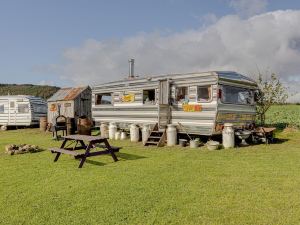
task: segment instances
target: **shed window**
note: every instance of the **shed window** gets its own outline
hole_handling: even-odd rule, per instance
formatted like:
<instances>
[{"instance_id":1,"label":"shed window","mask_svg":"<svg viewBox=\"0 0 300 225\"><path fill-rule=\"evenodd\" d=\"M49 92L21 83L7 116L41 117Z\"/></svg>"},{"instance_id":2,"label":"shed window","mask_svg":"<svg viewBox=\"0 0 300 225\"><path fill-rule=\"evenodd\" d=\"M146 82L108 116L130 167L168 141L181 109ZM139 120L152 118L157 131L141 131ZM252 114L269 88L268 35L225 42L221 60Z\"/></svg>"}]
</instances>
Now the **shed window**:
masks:
<instances>
[{"instance_id":1,"label":"shed window","mask_svg":"<svg viewBox=\"0 0 300 225\"><path fill-rule=\"evenodd\" d=\"M111 93L104 93L102 94L96 94L95 97L95 104L98 105L107 105L112 104L112 97Z\"/></svg>"},{"instance_id":2,"label":"shed window","mask_svg":"<svg viewBox=\"0 0 300 225\"><path fill-rule=\"evenodd\" d=\"M4 113L4 104L1 104L0 107L0 113Z\"/></svg>"},{"instance_id":3,"label":"shed window","mask_svg":"<svg viewBox=\"0 0 300 225\"><path fill-rule=\"evenodd\" d=\"M143 103L146 104L155 104L155 89L150 89L152 90L143 90Z\"/></svg>"},{"instance_id":4,"label":"shed window","mask_svg":"<svg viewBox=\"0 0 300 225\"><path fill-rule=\"evenodd\" d=\"M197 101L200 102L206 102L210 101L211 97L211 86L198 86L197 89Z\"/></svg>"},{"instance_id":5,"label":"shed window","mask_svg":"<svg viewBox=\"0 0 300 225\"><path fill-rule=\"evenodd\" d=\"M182 103L183 102L188 101L188 87L178 87L176 90L176 102Z\"/></svg>"},{"instance_id":6,"label":"shed window","mask_svg":"<svg viewBox=\"0 0 300 225\"><path fill-rule=\"evenodd\" d=\"M18 104L18 113L28 113L29 112L29 108L28 104Z\"/></svg>"}]
</instances>

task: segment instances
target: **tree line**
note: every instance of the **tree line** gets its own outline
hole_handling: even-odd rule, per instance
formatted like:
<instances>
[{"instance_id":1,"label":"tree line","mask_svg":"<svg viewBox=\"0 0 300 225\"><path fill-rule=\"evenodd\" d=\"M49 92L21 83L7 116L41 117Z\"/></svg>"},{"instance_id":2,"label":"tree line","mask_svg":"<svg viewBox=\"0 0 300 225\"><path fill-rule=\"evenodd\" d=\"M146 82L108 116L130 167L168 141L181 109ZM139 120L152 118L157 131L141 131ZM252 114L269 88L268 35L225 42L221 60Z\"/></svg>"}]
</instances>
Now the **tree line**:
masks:
<instances>
[{"instance_id":1,"label":"tree line","mask_svg":"<svg viewBox=\"0 0 300 225\"><path fill-rule=\"evenodd\" d=\"M0 82L0 95L30 95L40 97L46 100L47 99L49 98L60 89L59 87L46 85L42 85L24 84L1 84Z\"/></svg>"}]
</instances>

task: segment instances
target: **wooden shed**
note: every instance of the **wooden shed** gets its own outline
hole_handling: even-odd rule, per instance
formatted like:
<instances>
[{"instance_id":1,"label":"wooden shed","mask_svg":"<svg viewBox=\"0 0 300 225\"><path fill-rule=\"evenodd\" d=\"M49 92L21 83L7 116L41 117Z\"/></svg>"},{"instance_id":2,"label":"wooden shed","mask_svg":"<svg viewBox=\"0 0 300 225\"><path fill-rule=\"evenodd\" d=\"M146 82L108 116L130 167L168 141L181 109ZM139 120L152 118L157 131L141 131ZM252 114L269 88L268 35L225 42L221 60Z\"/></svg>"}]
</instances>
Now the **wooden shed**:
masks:
<instances>
[{"instance_id":1,"label":"wooden shed","mask_svg":"<svg viewBox=\"0 0 300 225\"><path fill-rule=\"evenodd\" d=\"M85 116L91 119L91 89L88 85L84 87L63 88L57 91L52 97L47 100L48 104L48 122L53 124L55 120L58 115L62 115L66 117L73 118L77 121L78 117Z\"/></svg>"}]
</instances>

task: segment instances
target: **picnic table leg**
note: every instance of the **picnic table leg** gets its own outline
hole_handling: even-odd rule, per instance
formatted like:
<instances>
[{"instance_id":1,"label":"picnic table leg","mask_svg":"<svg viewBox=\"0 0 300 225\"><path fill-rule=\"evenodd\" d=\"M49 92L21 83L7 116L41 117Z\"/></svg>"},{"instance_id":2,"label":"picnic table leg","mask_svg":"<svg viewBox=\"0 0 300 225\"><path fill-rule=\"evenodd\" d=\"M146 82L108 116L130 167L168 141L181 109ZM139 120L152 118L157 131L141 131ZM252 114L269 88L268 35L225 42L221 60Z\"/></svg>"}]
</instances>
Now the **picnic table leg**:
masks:
<instances>
[{"instance_id":1,"label":"picnic table leg","mask_svg":"<svg viewBox=\"0 0 300 225\"><path fill-rule=\"evenodd\" d=\"M90 142L89 144L86 148L85 154L82 156L80 163L78 168L82 168L83 165L86 160L86 159L88 156L90 152L90 150L92 146L92 145ZM81 145L85 146L83 141L80 141Z\"/></svg>"},{"instance_id":2,"label":"picnic table leg","mask_svg":"<svg viewBox=\"0 0 300 225\"><path fill-rule=\"evenodd\" d=\"M118 159L114 153L108 141L107 140L106 138L104 141L104 142L108 151L109 151L112 157L115 162L119 160Z\"/></svg>"},{"instance_id":3,"label":"picnic table leg","mask_svg":"<svg viewBox=\"0 0 300 225\"><path fill-rule=\"evenodd\" d=\"M54 162L56 162L59 158L61 154L62 153L58 152L57 153L55 157ZM65 147L67 140L64 140L61 146L62 149Z\"/></svg>"}]
</instances>

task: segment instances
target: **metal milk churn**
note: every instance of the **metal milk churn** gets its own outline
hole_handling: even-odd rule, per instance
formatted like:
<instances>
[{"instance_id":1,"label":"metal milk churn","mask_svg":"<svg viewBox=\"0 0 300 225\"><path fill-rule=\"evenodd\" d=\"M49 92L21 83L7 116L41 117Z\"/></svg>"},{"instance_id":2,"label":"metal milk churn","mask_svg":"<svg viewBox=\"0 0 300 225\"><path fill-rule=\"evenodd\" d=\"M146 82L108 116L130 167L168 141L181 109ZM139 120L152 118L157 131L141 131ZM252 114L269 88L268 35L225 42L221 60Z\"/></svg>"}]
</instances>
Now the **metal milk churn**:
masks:
<instances>
[{"instance_id":1,"label":"metal milk churn","mask_svg":"<svg viewBox=\"0 0 300 225\"><path fill-rule=\"evenodd\" d=\"M103 122L102 122L100 126L100 131L102 139L103 138L109 138L109 133L108 124Z\"/></svg>"},{"instance_id":2,"label":"metal milk churn","mask_svg":"<svg viewBox=\"0 0 300 225\"><path fill-rule=\"evenodd\" d=\"M145 124L144 126L143 124L142 133L142 141L144 145L146 143L151 132L151 129L149 124Z\"/></svg>"},{"instance_id":3,"label":"metal milk churn","mask_svg":"<svg viewBox=\"0 0 300 225\"><path fill-rule=\"evenodd\" d=\"M130 127L130 138L131 142L138 142L139 140L139 127L135 124L131 124Z\"/></svg>"},{"instance_id":4,"label":"metal milk churn","mask_svg":"<svg viewBox=\"0 0 300 225\"><path fill-rule=\"evenodd\" d=\"M127 135L125 131L122 131L121 134L120 139L122 140L126 140L127 139Z\"/></svg>"},{"instance_id":5,"label":"metal milk churn","mask_svg":"<svg viewBox=\"0 0 300 225\"><path fill-rule=\"evenodd\" d=\"M120 131L116 131L115 134L115 140L120 140L121 134L121 132Z\"/></svg>"},{"instance_id":6,"label":"metal milk churn","mask_svg":"<svg viewBox=\"0 0 300 225\"><path fill-rule=\"evenodd\" d=\"M167 146L175 146L177 143L177 131L175 125L171 124L167 125L168 128L167 129Z\"/></svg>"},{"instance_id":7,"label":"metal milk churn","mask_svg":"<svg viewBox=\"0 0 300 225\"><path fill-rule=\"evenodd\" d=\"M117 127L115 122L111 122L109 125L109 139L113 139L111 140L115 139L115 134L117 130Z\"/></svg>"},{"instance_id":8,"label":"metal milk churn","mask_svg":"<svg viewBox=\"0 0 300 225\"><path fill-rule=\"evenodd\" d=\"M223 145L225 149L229 148L233 148L235 145L235 140L234 133L233 124L229 123L225 123L224 126L224 128L222 132Z\"/></svg>"}]
</instances>

